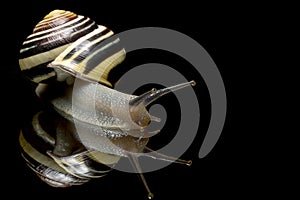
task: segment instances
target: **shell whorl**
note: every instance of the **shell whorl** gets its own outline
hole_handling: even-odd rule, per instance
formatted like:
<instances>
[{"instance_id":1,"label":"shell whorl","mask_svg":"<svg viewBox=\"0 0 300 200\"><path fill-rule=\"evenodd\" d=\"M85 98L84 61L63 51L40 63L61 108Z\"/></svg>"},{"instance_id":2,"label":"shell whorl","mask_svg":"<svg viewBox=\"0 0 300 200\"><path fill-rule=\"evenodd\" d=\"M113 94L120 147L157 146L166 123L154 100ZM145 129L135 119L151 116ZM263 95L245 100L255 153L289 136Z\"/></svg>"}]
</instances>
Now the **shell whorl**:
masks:
<instances>
[{"instance_id":1,"label":"shell whorl","mask_svg":"<svg viewBox=\"0 0 300 200\"><path fill-rule=\"evenodd\" d=\"M101 25L97 25L95 21L86 16L78 15L73 12L62 10L53 10L37 23L32 32L23 43L20 50L19 63L22 73L36 83L47 83L52 80L57 80L57 74L62 70L74 76L102 83L109 86L112 86L107 80L107 76L111 68L122 62L125 57L125 50L120 47L116 48L118 41L113 41L103 46L98 45L101 42L105 42L106 39L114 34L111 30ZM76 59L76 55L80 55L80 60ZM56 61L49 66L49 64L56 59ZM101 53L102 57L98 58ZM81 53L76 52L81 50Z\"/></svg>"},{"instance_id":2,"label":"shell whorl","mask_svg":"<svg viewBox=\"0 0 300 200\"><path fill-rule=\"evenodd\" d=\"M76 77L90 81L94 82L98 82L108 86L112 87L112 84L107 80L110 70L123 61L126 53L124 49L120 44L119 38L112 40L110 38L114 33L109 29L104 26L98 25L98 28L87 34L76 41L72 44L53 61L53 62L49 64L49 67L56 68L60 69Z\"/></svg>"}]
</instances>

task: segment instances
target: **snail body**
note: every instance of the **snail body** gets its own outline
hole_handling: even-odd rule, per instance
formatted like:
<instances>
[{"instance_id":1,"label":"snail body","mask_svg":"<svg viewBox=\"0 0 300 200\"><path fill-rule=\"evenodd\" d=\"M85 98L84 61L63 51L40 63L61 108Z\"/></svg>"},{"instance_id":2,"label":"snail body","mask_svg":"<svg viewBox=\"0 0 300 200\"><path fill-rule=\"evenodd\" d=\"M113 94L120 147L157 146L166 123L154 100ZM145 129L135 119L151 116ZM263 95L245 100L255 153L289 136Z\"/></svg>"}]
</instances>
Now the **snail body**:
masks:
<instances>
[{"instance_id":1,"label":"snail body","mask_svg":"<svg viewBox=\"0 0 300 200\"><path fill-rule=\"evenodd\" d=\"M159 90L153 89L139 96L124 93L99 84L90 83L83 80L76 80L76 87L72 86L65 86L61 96L49 97L43 97L48 100L60 114L66 118L78 123L84 123L96 126L106 137L120 137L129 135L137 137L149 137L159 132L159 130L148 132L146 128L150 123L152 121L160 121L160 119L154 116L151 116L146 107L155 100L168 93L191 85L194 82L189 82L180 84ZM36 91L39 97L47 96L48 93L54 93L59 90L56 85L54 86L49 85L45 87L43 86L38 87Z\"/></svg>"}]
</instances>

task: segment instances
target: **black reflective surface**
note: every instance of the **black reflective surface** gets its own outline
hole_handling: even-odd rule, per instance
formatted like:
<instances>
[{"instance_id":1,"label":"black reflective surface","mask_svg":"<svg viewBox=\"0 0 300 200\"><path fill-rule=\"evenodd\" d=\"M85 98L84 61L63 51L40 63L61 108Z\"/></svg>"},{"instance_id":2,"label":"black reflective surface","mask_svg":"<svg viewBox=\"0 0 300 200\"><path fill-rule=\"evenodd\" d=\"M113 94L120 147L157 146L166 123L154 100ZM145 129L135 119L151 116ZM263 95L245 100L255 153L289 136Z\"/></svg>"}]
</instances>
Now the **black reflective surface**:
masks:
<instances>
[{"instance_id":1,"label":"black reflective surface","mask_svg":"<svg viewBox=\"0 0 300 200\"><path fill-rule=\"evenodd\" d=\"M147 199L147 193L137 175L118 171L113 171L103 178L93 180L81 185L68 188L53 188L41 181L26 165L19 151L19 136L20 128L27 124L31 117L44 106L35 95L33 87L20 73L18 66L18 52L22 42L27 35L31 33L33 27L45 14L54 9L66 9L92 17L99 23L111 28L116 33L133 28L148 26L164 27L179 31L197 40L211 56L215 62L223 78L228 98L228 112L225 125L219 141L211 152L204 158L200 159L198 155L209 120L210 111L209 95L204 82L199 74L185 71L186 76L195 79L197 83L198 96L201 100L201 120L198 134L191 146L180 158L187 160L191 159L194 163L189 167L184 165L174 164L160 170L144 174L156 199L200 199L206 197L211 199L220 195L224 198L230 198L241 199L241 196L255 195L261 188L260 176L251 171L257 167L253 158L249 157L249 149L243 144L248 144L247 138L243 137L247 128L237 125L233 113L238 101L233 98L234 92L239 90L233 90L237 83L235 77L241 71L233 67L231 53L235 42L230 42L236 29L236 22L222 14L216 16L215 10L211 7L191 5L170 5L164 8L151 2L142 2L137 6L127 6L125 1L122 6L115 2L110 5L106 5L102 2L86 1L72 1L61 3L63 1L23 1L3 6L2 10L8 10L9 16L5 16L5 23L2 28L4 47L2 58L2 89L3 127L1 141L1 160L2 186L1 190L8 194L12 198L19 197L23 198L40 199L45 197L55 199L59 198L78 199L79 195L86 198L109 199ZM165 52L146 50L142 52L136 52L128 56L127 66L134 66L142 63L157 62L175 66L187 65L182 59ZM159 148L172 139L172 136L162 135L150 141L151 148ZM166 130L177 130L175 125L167 122ZM169 108L170 114L176 122L176 111ZM161 99L162 104L169 98ZM116 5L123 8L115 10ZM165 103L168 107L173 104ZM254 180L253 184L248 184ZM129 162L125 160L121 162Z\"/></svg>"}]
</instances>

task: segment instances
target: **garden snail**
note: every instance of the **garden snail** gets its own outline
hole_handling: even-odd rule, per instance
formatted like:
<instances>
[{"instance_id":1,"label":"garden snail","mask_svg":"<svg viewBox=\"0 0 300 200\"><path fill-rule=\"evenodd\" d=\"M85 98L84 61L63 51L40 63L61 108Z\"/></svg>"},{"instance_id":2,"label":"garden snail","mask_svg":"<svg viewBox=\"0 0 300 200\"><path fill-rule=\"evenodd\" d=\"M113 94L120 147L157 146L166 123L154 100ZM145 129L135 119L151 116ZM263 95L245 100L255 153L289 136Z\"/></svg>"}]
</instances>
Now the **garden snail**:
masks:
<instances>
[{"instance_id":1,"label":"garden snail","mask_svg":"<svg viewBox=\"0 0 300 200\"><path fill-rule=\"evenodd\" d=\"M136 152L154 158L191 165L191 161L187 161L159 154L146 146L150 137L158 133L159 131L148 131L147 127L151 121L159 121L159 118L150 115L147 109L149 104L164 95L182 88L195 85L194 80L158 90L152 89L139 96L123 93L113 89L114 84L108 81L109 72L125 59L125 49L120 44L120 39L109 40L114 33L109 29L96 23L88 17L81 16L69 11L55 10L46 15L35 27L32 34L28 36L21 47L19 63L22 73L32 81L38 84L36 88L37 96L52 106L49 110L39 112L33 116L31 124L21 131L19 140L23 156L30 168L34 170L43 181L55 187L65 187L82 184L93 178L99 178L111 171L111 167L117 164L120 158L125 157L130 160L141 177L150 198L154 197L143 176ZM90 112L92 107L95 112Z\"/></svg>"}]
</instances>

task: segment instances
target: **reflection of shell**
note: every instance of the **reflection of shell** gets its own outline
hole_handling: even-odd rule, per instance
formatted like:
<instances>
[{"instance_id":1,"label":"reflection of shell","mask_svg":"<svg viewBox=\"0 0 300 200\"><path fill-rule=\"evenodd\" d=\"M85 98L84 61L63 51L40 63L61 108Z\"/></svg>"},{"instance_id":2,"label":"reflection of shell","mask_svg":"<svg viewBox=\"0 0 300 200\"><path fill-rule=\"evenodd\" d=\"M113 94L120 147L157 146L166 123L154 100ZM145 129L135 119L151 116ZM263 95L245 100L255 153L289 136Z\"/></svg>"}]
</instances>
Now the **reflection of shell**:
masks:
<instances>
[{"instance_id":1,"label":"reflection of shell","mask_svg":"<svg viewBox=\"0 0 300 200\"><path fill-rule=\"evenodd\" d=\"M19 64L24 74L36 83L45 82L49 82L49 80L54 80L67 76L61 70L69 73L75 76L89 80L99 82L111 86L107 79L108 74L110 70L125 59L125 50L119 44L119 39L111 41L105 40L113 35L112 31L104 26L98 25L88 17L82 16L69 11L59 10L54 10L44 17L35 27L32 34L28 36L21 46ZM49 68L47 65L55 60Z\"/></svg>"},{"instance_id":2,"label":"reflection of shell","mask_svg":"<svg viewBox=\"0 0 300 200\"><path fill-rule=\"evenodd\" d=\"M58 165L54 160L50 158L46 155L42 153L31 145L25 138L23 134L23 132L21 132L19 137L19 141L20 145L22 148L22 156L26 162L26 163L29 167L31 169L36 173L39 178L48 184L54 187L69 187L73 185L80 185L85 183L89 181L89 179L80 178L72 175L70 174Z\"/></svg>"},{"instance_id":3,"label":"reflection of shell","mask_svg":"<svg viewBox=\"0 0 300 200\"><path fill-rule=\"evenodd\" d=\"M33 117L31 125L22 130L19 137L19 142L21 147L22 155L28 166L44 181L48 184L55 187L68 187L74 185L80 185L87 182L92 178L99 178L105 175L112 170L112 166L119 161L120 157L116 156L111 156L100 152L90 151L85 148L76 138L73 133L73 128L71 124L58 116L53 112L39 112Z\"/></svg>"}]
</instances>

